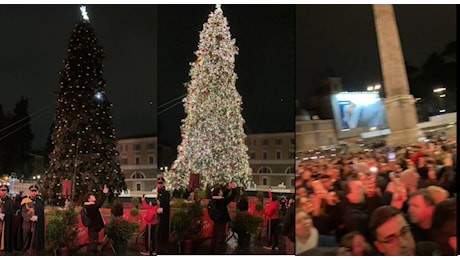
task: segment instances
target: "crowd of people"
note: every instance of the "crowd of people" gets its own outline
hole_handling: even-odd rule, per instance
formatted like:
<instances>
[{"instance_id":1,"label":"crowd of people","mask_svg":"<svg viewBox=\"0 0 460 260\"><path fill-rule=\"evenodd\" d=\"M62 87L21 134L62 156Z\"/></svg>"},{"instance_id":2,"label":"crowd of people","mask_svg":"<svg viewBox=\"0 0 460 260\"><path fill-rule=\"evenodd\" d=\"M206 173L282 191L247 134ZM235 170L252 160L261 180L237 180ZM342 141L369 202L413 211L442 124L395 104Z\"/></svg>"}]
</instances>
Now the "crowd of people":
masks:
<instances>
[{"instance_id":1,"label":"crowd of people","mask_svg":"<svg viewBox=\"0 0 460 260\"><path fill-rule=\"evenodd\" d=\"M296 230L295 255L456 255L456 138L443 137L397 147L383 147L372 149L364 149L360 152L352 153L341 153L337 151L309 151L297 154L299 160L296 165Z\"/></svg>"}]
</instances>

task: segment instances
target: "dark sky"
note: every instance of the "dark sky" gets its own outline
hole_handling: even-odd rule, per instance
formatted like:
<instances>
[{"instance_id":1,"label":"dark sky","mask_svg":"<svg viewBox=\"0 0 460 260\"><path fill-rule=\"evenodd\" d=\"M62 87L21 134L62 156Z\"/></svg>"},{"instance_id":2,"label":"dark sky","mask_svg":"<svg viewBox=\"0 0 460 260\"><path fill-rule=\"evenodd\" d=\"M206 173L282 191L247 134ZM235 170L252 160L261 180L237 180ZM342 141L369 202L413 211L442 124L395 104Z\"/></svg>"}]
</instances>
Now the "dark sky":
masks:
<instances>
[{"instance_id":1,"label":"dark sky","mask_svg":"<svg viewBox=\"0 0 460 260\"><path fill-rule=\"evenodd\" d=\"M296 31L297 46L296 61L296 96L304 106L307 98L318 78L328 70L332 70L337 76L341 78L344 90L350 91L355 90L364 91L368 84L382 83L382 80L377 42L371 5L298 5L296 11L297 24ZM456 5L394 5L394 6L405 62L420 69L430 54L436 51L440 53L448 43L456 40Z\"/></svg>"},{"instance_id":2,"label":"dark sky","mask_svg":"<svg viewBox=\"0 0 460 260\"><path fill-rule=\"evenodd\" d=\"M316 81L327 69L331 69L341 78L345 90L363 90L367 84L381 82L381 74L371 5L297 5L295 10L293 5L223 5L224 14L228 19L231 33L240 51L236 58L237 88L243 99L243 116L246 121L245 128L246 134L257 133L294 131L295 125L294 115L295 99L305 100ZM104 78L107 82L107 96L114 105L113 121L119 137L149 133L158 133L160 142L176 146L179 142L179 132L180 120L185 117L182 102L170 108L162 105L185 94L187 90L181 85L189 80L189 62L195 61L199 33L214 5L105 5L88 5L87 9L99 43L103 47L107 57L104 61ZM81 19L79 5L25 5L0 5L0 24L2 35L0 43L0 103L6 111L12 112L15 103L23 96L28 97L30 104L29 112L32 116L32 128L35 135L33 148L42 148L45 143L54 113L55 97L53 93L59 86L59 73L62 69L70 35L76 23ZM420 67L433 51L441 52L445 45L456 40L456 5L394 5L406 63ZM160 113L157 121L157 106Z\"/></svg>"},{"instance_id":3,"label":"dark sky","mask_svg":"<svg viewBox=\"0 0 460 260\"><path fill-rule=\"evenodd\" d=\"M32 129L35 136L32 148L39 149L45 145L51 123L54 115L56 99L54 93L59 87L59 73L63 68L69 39L74 26L81 18L79 5L0 5L0 30L2 34L0 42L0 103L6 111L12 112L15 104L23 95L29 99L29 113L32 117ZM107 82L106 92L109 99L114 105L113 114L113 123L118 137L123 136L148 133L157 134L156 106L157 50L157 22L155 5L87 5L87 11L99 44L103 47L106 57L104 61L104 78Z\"/></svg>"},{"instance_id":4,"label":"dark sky","mask_svg":"<svg viewBox=\"0 0 460 260\"><path fill-rule=\"evenodd\" d=\"M270 132L281 132L294 131L295 127L294 113L295 105L295 10L293 5L222 5L222 9L230 27L232 38L236 39L236 45L239 49L239 53L235 59L235 71L238 77L236 87L243 99L242 112L245 121L245 133L250 134ZM176 98L186 94L186 89L182 85L190 80L189 73L190 67L189 63L196 60L194 53L198 48L199 34L210 13L215 9L215 5L161 5L158 10L159 16L159 106L159 142L176 148L180 141L179 128L181 124L180 120L185 118L183 104L179 98L176 107L161 106Z\"/></svg>"}]
</instances>

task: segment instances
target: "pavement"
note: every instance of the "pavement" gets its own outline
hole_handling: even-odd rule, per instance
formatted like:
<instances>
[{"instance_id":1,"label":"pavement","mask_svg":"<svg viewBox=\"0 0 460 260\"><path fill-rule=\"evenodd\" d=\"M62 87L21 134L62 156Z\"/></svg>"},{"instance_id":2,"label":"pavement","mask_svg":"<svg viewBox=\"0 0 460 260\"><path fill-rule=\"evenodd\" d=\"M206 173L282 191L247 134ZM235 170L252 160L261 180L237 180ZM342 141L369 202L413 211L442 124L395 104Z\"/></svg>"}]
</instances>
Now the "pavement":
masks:
<instances>
[{"instance_id":1,"label":"pavement","mask_svg":"<svg viewBox=\"0 0 460 260\"><path fill-rule=\"evenodd\" d=\"M245 248L238 247L237 235L230 232L227 235L226 241L221 248L223 252L218 252L217 255L285 255L285 247L284 240L281 236L279 239L279 250L268 250L263 248L266 242L266 238L259 235L252 235L249 247ZM158 255L183 255L183 249L179 251L179 247L177 243L169 243L165 245L159 245L158 250ZM136 242L136 235L134 235L132 239L128 242L125 254L122 256L141 256L140 252L143 246L142 244ZM197 245L193 246L193 252L188 255L208 255L210 250L211 238L206 238ZM117 256L110 244L110 241L105 240L98 246L98 256ZM60 251L47 248L43 251L38 253L39 256L61 256ZM79 249L69 253L70 256L86 256L87 245L82 245ZM23 252L15 251L14 252L5 254L8 256L22 256Z\"/></svg>"}]
</instances>

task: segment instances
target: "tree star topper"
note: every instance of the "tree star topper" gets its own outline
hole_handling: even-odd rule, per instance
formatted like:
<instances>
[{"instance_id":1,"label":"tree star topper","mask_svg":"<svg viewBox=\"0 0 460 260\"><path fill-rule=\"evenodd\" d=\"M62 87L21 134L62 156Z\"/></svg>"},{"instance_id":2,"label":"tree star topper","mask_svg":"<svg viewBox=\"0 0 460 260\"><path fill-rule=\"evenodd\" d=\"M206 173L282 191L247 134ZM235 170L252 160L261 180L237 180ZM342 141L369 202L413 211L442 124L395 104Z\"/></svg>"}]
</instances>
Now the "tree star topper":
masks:
<instances>
[{"instance_id":1,"label":"tree star topper","mask_svg":"<svg viewBox=\"0 0 460 260\"><path fill-rule=\"evenodd\" d=\"M84 20L89 21L89 19L88 14L86 10L86 6L82 6L80 7L81 13L82 15Z\"/></svg>"}]
</instances>

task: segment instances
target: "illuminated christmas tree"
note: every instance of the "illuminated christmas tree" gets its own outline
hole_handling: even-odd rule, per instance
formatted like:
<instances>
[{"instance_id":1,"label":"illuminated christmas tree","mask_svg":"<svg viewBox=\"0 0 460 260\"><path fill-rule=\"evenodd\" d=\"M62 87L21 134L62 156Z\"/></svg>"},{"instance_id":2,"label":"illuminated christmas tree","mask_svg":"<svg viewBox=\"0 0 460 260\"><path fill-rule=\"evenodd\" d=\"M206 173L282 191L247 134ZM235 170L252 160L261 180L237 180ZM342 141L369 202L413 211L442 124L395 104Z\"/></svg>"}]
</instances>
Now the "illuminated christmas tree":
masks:
<instances>
[{"instance_id":1,"label":"illuminated christmas tree","mask_svg":"<svg viewBox=\"0 0 460 260\"><path fill-rule=\"evenodd\" d=\"M235 40L231 38L230 29L221 9L218 5L215 10L209 14L207 22L203 25L203 29L200 33L198 49L195 53L197 57L195 62L190 63L191 67L189 74L192 79L184 85L187 89L187 96L183 99L185 111L187 115L182 121L181 130L181 143L178 147L177 159L173 162L170 170L164 173L167 190L188 187L191 174L198 174L201 186L227 185L234 182L237 187L247 187L252 180L252 173L249 165L243 125L245 122L241 114L242 99L235 86L237 77L234 68L235 57L238 53L238 49L235 45Z\"/></svg>"},{"instance_id":2,"label":"illuminated christmas tree","mask_svg":"<svg viewBox=\"0 0 460 260\"><path fill-rule=\"evenodd\" d=\"M90 23L84 7L82 7L83 19L76 24L69 41L69 45L64 63L64 68L60 73L60 88L57 92L57 103L51 139L54 148L50 155L50 165L46 173L46 177L42 180L43 187L51 201L63 198L62 194L72 192L74 200L80 199L87 191L101 192L104 184L115 194L127 189L120 167L115 143L116 137L112 122L111 110L113 106L105 93L106 82L103 78L103 66L102 62L105 57L102 47L98 44L95 33ZM69 181L73 181L69 190Z\"/></svg>"}]
</instances>

